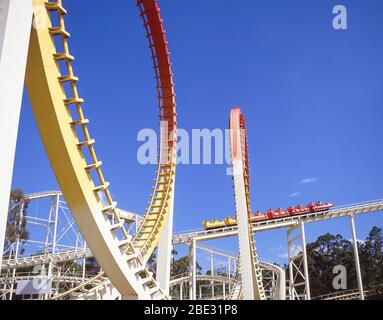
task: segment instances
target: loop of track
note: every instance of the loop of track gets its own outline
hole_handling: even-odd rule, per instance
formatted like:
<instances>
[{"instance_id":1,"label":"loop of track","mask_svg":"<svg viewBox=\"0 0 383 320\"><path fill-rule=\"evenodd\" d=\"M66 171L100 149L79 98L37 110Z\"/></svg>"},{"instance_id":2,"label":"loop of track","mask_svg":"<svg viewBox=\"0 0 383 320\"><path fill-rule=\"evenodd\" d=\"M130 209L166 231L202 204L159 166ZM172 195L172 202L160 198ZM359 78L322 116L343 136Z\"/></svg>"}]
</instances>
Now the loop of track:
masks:
<instances>
[{"instance_id":1,"label":"loop of track","mask_svg":"<svg viewBox=\"0 0 383 320\"><path fill-rule=\"evenodd\" d=\"M159 8L156 0L138 0L137 4L140 10L153 59L158 96L160 116L160 148L158 158L158 167L153 190L143 223L135 236L131 237L125 227L111 195L110 184L105 178L102 171L102 163L95 153L95 141L91 136L88 128L90 121L85 116L83 108L84 100L80 97L77 85L79 78L75 75L73 65L74 57L70 54L68 42L70 35L65 26L64 16L68 13L60 0L55 1L33 0L35 8L35 19L47 19L47 26L36 26L32 31L26 78L26 82L33 110L44 145L58 182L70 209L84 237L99 263L112 283L120 292L123 297L131 298L164 299L165 295L145 265L156 246L170 209L170 202L174 196L176 132L176 108L173 77L167 43ZM59 25L52 25L55 20ZM62 49L58 49L59 42ZM45 12L40 9L45 8Z\"/></svg>"}]
</instances>

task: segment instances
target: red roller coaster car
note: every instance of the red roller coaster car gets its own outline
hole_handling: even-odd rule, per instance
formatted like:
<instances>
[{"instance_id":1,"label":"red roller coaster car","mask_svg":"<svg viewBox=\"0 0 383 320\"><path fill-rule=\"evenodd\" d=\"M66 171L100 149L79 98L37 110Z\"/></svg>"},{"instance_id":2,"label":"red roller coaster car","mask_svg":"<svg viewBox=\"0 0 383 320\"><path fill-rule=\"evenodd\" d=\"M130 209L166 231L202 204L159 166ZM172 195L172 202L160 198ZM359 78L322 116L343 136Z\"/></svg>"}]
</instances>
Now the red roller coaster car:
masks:
<instances>
[{"instance_id":1,"label":"red roller coaster car","mask_svg":"<svg viewBox=\"0 0 383 320\"><path fill-rule=\"evenodd\" d=\"M280 208L274 211L271 211L273 210L268 211L267 215L269 219L274 219L286 216L291 216L304 214L316 212L326 211L332 208L334 205L330 203L323 203L319 201L315 203L311 203L306 206L299 205L295 207L290 207L285 210L287 211L284 211Z\"/></svg>"},{"instance_id":2,"label":"red roller coaster car","mask_svg":"<svg viewBox=\"0 0 383 320\"><path fill-rule=\"evenodd\" d=\"M315 203L311 203L306 206L299 205L295 207L288 207L285 211L280 208L274 211L270 209L265 215L258 211L253 215L251 217L251 221L252 223L269 220L281 218L288 216L294 216L311 213L320 212L324 212L330 210L334 205L330 203L323 203L319 201ZM209 230L216 229L224 227L224 226L229 227L237 225L237 219L228 217L223 221L213 220L212 222L204 221L204 229Z\"/></svg>"}]
</instances>

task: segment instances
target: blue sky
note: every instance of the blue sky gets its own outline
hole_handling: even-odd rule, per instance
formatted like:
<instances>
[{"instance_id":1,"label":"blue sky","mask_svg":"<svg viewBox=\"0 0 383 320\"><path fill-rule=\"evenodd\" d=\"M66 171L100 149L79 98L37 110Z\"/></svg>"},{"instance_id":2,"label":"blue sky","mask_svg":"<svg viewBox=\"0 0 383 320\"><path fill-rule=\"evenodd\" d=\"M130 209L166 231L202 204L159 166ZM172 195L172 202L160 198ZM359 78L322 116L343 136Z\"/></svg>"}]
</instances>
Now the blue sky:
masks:
<instances>
[{"instance_id":1,"label":"blue sky","mask_svg":"<svg viewBox=\"0 0 383 320\"><path fill-rule=\"evenodd\" d=\"M357 1L341 1L348 9L349 30L337 31L332 28L332 8L340 2L325 0L281 0L277 1L257 0L199 0L187 1L159 0L171 51L175 78L180 128L188 129L227 128L230 109L235 105L239 105L247 118L251 166L252 208L263 210L319 200L332 202L339 205L383 198L383 171L379 170L383 161L381 121L383 114L383 43L383 2L379 0ZM104 1L81 1L65 0L64 5L69 11L66 21L67 29L71 32L70 49L76 60L74 66L76 75L80 76L79 93L86 100L85 113L91 120L90 131L97 141L96 150L104 165L105 176L112 182L111 189L121 208L143 213L149 198L155 167L138 165L135 154L140 145L135 137L142 128L157 128L156 94L147 44L135 1L115 0L112 5ZM224 165L201 166L178 166L175 211L175 231L199 229L203 220L233 215L234 205L232 183ZM29 192L57 189L57 185L38 134L26 92L23 101L13 185ZM260 257L281 262L286 251L286 236L284 230L262 234L257 237ZM349 225L347 219L308 225L308 242L327 232L340 233L350 239ZM358 238L364 238L373 225L381 225L381 213L358 218ZM237 248L235 238L208 244L233 251ZM317 178L310 183L300 183L305 179Z\"/></svg>"}]
</instances>

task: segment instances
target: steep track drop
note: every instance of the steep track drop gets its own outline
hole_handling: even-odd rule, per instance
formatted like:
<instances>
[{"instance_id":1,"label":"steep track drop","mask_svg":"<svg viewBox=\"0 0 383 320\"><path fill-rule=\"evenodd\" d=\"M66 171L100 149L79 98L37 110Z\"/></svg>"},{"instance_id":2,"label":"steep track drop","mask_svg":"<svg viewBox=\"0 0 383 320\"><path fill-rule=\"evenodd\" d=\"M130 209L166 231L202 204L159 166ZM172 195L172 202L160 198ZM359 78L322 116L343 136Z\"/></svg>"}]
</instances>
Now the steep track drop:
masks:
<instances>
[{"instance_id":1,"label":"steep track drop","mask_svg":"<svg viewBox=\"0 0 383 320\"><path fill-rule=\"evenodd\" d=\"M231 153L233 165L233 174L235 197L238 223L239 235L240 259L242 288L244 299L265 300L265 294L262 281L262 272L258 261L254 236L253 230L251 227L251 213L250 190L249 159L248 150L247 135L245 119L239 108L234 108L231 113L230 120Z\"/></svg>"}]
</instances>

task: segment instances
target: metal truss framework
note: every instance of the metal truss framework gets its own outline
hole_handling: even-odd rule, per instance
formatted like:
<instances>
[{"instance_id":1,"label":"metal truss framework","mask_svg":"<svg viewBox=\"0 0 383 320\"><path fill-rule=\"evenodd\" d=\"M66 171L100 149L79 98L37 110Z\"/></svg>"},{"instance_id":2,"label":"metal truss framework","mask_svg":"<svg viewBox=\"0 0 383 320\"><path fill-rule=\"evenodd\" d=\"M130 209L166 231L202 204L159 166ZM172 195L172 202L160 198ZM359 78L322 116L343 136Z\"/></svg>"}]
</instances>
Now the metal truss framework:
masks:
<instances>
[{"instance_id":1,"label":"metal truss framework","mask_svg":"<svg viewBox=\"0 0 383 320\"><path fill-rule=\"evenodd\" d=\"M292 227L287 231L288 253L289 279L289 295L291 300L311 300L310 292L309 279L307 259L306 246L304 223L303 222L296 226Z\"/></svg>"},{"instance_id":2,"label":"metal truss framework","mask_svg":"<svg viewBox=\"0 0 383 320\"><path fill-rule=\"evenodd\" d=\"M229 283L229 293L224 295L230 300L239 300L242 296L242 287L240 267L239 268L240 263L237 256L214 249L198 246L196 241L192 241L189 245L189 276L183 275L183 280L179 287L180 292L184 293L184 282L187 282L189 290L189 300L197 300L197 282L198 276L196 270L197 259L196 258L198 249L209 254L211 258L211 267L210 274L207 279L210 283L209 287L211 290L211 297L215 299L214 284L219 275L215 274L214 269L214 255L224 257L228 259L227 275L225 277ZM286 300L286 290L285 271L281 268L270 263L260 261L259 263L261 272L265 278L263 280L263 284L267 289L267 293L265 297L270 300ZM234 268L232 268L232 262L234 262ZM174 286L174 281L170 283Z\"/></svg>"},{"instance_id":3,"label":"metal truss framework","mask_svg":"<svg viewBox=\"0 0 383 320\"><path fill-rule=\"evenodd\" d=\"M47 272L45 277L51 279L51 273L56 273L72 274L71 270L63 270L57 269L57 266L67 262L80 261L83 267L82 276L82 281L77 281L79 277L76 277L75 287L80 286L93 278L86 275L85 267L87 259L92 258L93 254L82 237L80 232L68 208L61 192L55 191L44 192L26 195L21 203L10 203L10 209L18 205L21 211L26 202L33 204L39 209L36 214L26 215L27 225L30 227L39 228L38 234L46 234L43 239L30 238L25 244L21 244L19 240L6 249L6 253L7 259L3 260L2 269L3 273L2 277L6 279L14 277L14 278L23 280L24 275L22 270L26 268L34 268L40 265L41 274ZM134 234L142 222L143 218L136 214L121 209L117 209L128 231ZM3 294L3 298L8 298L12 299L17 282L13 282L7 281L8 286L1 289L7 291L7 295ZM61 286L58 291L53 288L52 294L48 297L63 293L62 290L74 290L73 286L69 287ZM21 246L26 246L28 250L28 256L21 256L20 251ZM42 276L35 273L32 273L29 278L38 277ZM99 285L98 281L93 281L93 284ZM48 213L46 214L44 208Z\"/></svg>"},{"instance_id":4,"label":"metal truss framework","mask_svg":"<svg viewBox=\"0 0 383 320\"><path fill-rule=\"evenodd\" d=\"M27 216L29 224L45 228L46 232L46 237L44 241L30 240L44 254L23 257L19 256L20 244L16 242L6 250L9 258L3 261L3 278L8 279L21 277L18 269L39 266L44 266L45 270L52 270L52 266L60 263L77 260L82 262L94 256L86 246L64 201L60 192L52 191L27 195L25 200L32 201L49 200L48 217L34 216ZM186 283L182 282L182 293L184 297L185 287L189 288L189 298L196 299L201 295L196 290L196 285L192 284L197 282L198 276L192 266L196 264L196 254L198 249L210 255L212 280L210 280L211 298L217 298L214 291L215 285L222 285L212 277L219 276L214 270L214 256L225 257L228 261L227 265L228 291L225 295L227 299L239 299L242 293L238 272L239 268L238 257L233 254L198 245L199 241L196 237L194 244L195 250L190 246L191 257L190 274ZM309 299L309 281L305 267L305 224L301 221L288 230L289 264L289 299ZM95 277L95 279L88 277L83 273L83 283L76 282L77 287L72 287L68 293L60 294L58 298L82 299L111 298L116 299L121 297L109 280L104 274ZM263 278L263 282L268 298L284 300L283 294L285 290L278 289L284 283L284 273L280 273L277 266L260 262ZM137 230L136 223L142 221L142 217L123 210L118 210L126 221L127 226L131 225L128 229ZM2 287L2 292L7 291L8 298L13 296L15 282L8 281L6 286ZM356 244L356 234L354 216L350 216L353 243ZM71 244L60 241L68 235L76 240ZM362 284L358 290L360 300L364 298L364 290L361 294ZM355 259L357 273L360 272L359 259ZM354 253L358 253L357 246L354 245ZM52 273L58 273L54 267ZM371 204L363 206L371 208ZM270 274L270 268L275 270ZM278 279L280 274L283 274L282 278ZM377 204L372 207L378 208Z\"/></svg>"}]
</instances>

